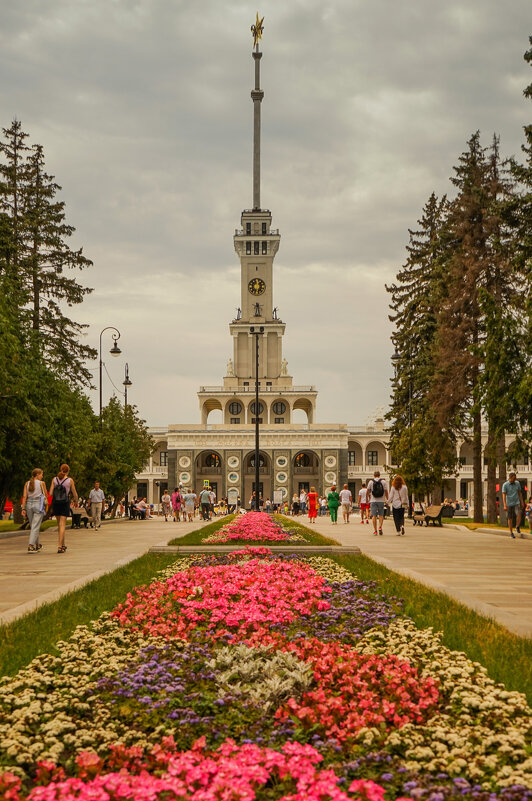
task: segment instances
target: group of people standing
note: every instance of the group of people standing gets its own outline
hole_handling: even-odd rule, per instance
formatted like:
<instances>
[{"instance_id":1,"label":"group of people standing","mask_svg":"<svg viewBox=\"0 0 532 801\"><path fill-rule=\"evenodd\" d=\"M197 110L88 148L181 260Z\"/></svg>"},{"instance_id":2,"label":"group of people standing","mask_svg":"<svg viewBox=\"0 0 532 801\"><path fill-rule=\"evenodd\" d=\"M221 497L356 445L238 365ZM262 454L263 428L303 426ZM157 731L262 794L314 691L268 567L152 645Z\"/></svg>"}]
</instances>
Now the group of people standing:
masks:
<instances>
[{"instance_id":1,"label":"group of people standing","mask_svg":"<svg viewBox=\"0 0 532 801\"><path fill-rule=\"evenodd\" d=\"M71 506L72 500L78 509L80 502L74 480L70 475L70 467L65 462L61 466L57 475L53 477L48 491L44 478L43 470L37 467L33 470L30 480L25 483L21 503L22 513L27 519L30 526L28 553L35 553L40 551L43 547L40 541L40 531L43 520L49 513L56 518L58 526L58 544L57 553L62 554L68 549L65 543L66 520L73 512ZM105 495L98 482L96 481L87 501L87 507L90 511L94 528L99 529L101 525L101 518ZM51 496L51 510L49 501Z\"/></svg>"}]
</instances>

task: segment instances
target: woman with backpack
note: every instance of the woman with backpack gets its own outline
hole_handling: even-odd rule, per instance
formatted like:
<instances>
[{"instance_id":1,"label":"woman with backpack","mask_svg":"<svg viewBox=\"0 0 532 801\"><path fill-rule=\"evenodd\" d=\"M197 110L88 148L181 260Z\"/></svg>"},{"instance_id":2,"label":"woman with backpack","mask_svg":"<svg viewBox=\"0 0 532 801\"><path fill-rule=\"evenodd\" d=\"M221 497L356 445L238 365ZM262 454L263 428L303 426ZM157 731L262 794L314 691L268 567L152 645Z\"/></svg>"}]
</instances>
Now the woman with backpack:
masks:
<instances>
[{"instance_id":1,"label":"woman with backpack","mask_svg":"<svg viewBox=\"0 0 532 801\"><path fill-rule=\"evenodd\" d=\"M52 481L50 489L52 496L52 515L56 517L58 525L58 554L64 553L67 549L64 543L65 538L66 520L70 513L70 493L77 504L78 497L73 478L68 476L70 468L67 464L62 464L59 473Z\"/></svg>"},{"instance_id":2,"label":"woman with backpack","mask_svg":"<svg viewBox=\"0 0 532 801\"><path fill-rule=\"evenodd\" d=\"M27 517L30 527L30 535L28 547L28 553L39 552L43 546L39 542L39 536L41 524L48 507L48 499L46 485L43 480L43 471L39 468L32 470L32 477L24 486L22 502L22 511Z\"/></svg>"}]
</instances>

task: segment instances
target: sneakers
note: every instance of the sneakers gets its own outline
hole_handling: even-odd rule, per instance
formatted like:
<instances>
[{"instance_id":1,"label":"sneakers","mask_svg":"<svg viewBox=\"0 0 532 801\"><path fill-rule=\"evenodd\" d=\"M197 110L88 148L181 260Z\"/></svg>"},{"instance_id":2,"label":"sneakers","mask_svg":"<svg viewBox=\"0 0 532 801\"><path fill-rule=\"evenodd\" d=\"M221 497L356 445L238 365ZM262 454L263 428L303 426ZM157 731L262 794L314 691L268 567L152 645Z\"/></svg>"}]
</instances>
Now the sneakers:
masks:
<instances>
[{"instance_id":1,"label":"sneakers","mask_svg":"<svg viewBox=\"0 0 532 801\"><path fill-rule=\"evenodd\" d=\"M521 534L520 526L516 526L516 530L517 534Z\"/></svg>"},{"instance_id":2,"label":"sneakers","mask_svg":"<svg viewBox=\"0 0 532 801\"><path fill-rule=\"evenodd\" d=\"M364 520L361 520L360 523L361 524L363 525L364 524Z\"/></svg>"},{"instance_id":3,"label":"sneakers","mask_svg":"<svg viewBox=\"0 0 532 801\"><path fill-rule=\"evenodd\" d=\"M382 528L379 528L379 535L382 536L383 534L383 532Z\"/></svg>"},{"instance_id":4,"label":"sneakers","mask_svg":"<svg viewBox=\"0 0 532 801\"><path fill-rule=\"evenodd\" d=\"M515 540L515 536L513 532L510 532L511 538L514 538Z\"/></svg>"},{"instance_id":5,"label":"sneakers","mask_svg":"<svg viewBox=\"0 0 532 801\"><path fill-rule=\"evenodd\" d=\"M377 536L378 534L379 533L375 530L374 532L374 536Z\"/></svg>"},{"instance_id":6,"label":"sneakers","mask_svg":"<svg viewBox=\"0 0 532 801\"><path fill-rule=\"evenodd\" d=\"M33 553L38 552L43 548L42 544L38 543L40 544L32 545L28 545L28 553Z\"/></svg>"},{"instance_id":7,"label":"sneakers","mask_svg":"<svg viewBox=\"0 0 532 801\"><path fill-rule=\"evenodd\" d=\"M403 537L405 534L404 526L401 527L401 532L400 532Z\"/></svg>"},{"instance_id":8,"label":"sneakers","mask_svg":"<svg viewBox=\"0 0 532 801\"><path fill-rule=\"evenodd\" d=\"M369 520L366 520L366 524L369 524Z\"/></svg>"}]
</instances>

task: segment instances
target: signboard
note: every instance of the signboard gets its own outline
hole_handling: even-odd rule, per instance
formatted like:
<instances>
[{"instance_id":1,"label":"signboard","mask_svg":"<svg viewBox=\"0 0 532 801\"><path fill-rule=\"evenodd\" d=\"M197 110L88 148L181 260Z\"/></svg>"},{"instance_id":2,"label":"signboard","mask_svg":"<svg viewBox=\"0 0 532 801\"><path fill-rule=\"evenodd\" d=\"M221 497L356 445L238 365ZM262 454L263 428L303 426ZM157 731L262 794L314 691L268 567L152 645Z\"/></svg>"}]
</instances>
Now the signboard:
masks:
<instances>
[{"instance_id":1,"label":"signboard","mask_svg":"<svg viewBox=\"0 0 532 801\"><path fill-rule=\"evenodd\" d=\"M275 505L279 505L282 503L283 499L283 494L284 494L282 489L278 490L274 490L273 497L273 502Z\"/></svg>"},{"instance_id":2,"label":"signboard","mask_svg":"<svg viewBox=\"0 0 532 801\"><path fill-rule=\"evenodd\" d=\"M209 488L210 484L209 485L209 480L203 480L203 487L205 488Z\"/></svg>"},{"instance_id":3,"label":"signboard","mask_svg":"<svg viewBox=\"0 0 532 801\"><path fill-rule=\"evenodd\" d=\"M238 490L235 488L230 488L228 491L227 495L228 505L230 506L234 506L237 504L238 496Z\"/></svg>"}]
</instances>

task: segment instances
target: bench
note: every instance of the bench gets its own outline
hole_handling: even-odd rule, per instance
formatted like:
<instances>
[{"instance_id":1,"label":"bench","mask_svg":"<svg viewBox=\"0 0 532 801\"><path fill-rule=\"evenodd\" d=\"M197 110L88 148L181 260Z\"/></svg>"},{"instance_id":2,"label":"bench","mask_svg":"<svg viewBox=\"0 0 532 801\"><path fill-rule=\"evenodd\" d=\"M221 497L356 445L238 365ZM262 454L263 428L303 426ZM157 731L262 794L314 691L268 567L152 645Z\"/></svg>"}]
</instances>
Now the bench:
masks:
<instances>
[{"instance_id":1,"label":"bench","mask_svg":"<svg viewBox=\"0 0 532 801\"><path fill-rule=\"evenodd\" d=\"M442 517L454 517L454 507L447 505L434 505L427 507L423 518L427 527L431 521L434 527L437 523L441 528L442 524Z\"/></svg>"}]
</instances>

